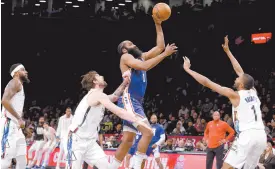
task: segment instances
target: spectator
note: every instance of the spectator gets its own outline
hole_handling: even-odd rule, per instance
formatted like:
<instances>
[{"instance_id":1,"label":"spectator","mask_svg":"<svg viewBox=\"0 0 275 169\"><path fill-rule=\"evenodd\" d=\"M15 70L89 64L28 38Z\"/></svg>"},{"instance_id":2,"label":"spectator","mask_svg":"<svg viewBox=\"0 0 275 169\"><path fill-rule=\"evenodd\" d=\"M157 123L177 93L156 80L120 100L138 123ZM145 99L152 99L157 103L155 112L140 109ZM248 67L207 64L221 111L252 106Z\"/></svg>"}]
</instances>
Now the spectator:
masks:
<instances>
[{"instance_id":1,"label":"spectator","mask_svg":"<svg viewBox=\"0 0 275 169\"><path fill-rule=\"evenodd\" d=\"M173 144L171 143L173 143L172 139L168 138L170 139L167 139L166 144L162 149L163 150L173 150Z\"/></svg>"},{"instance_id":2,"label":"spectator","mask_svg":"<svg viewBox=\"0 0 275 169\"><path fill-rule=\"evenodd\" d=\"M192 151L194 148L192 141L192 140L187 138L186 141L185 146L185 150L188 151Z\"/></svg>"},{"instance_id":3,"label":"spectator","mask_svg":"<svg viewBox=\"0 0 275 169\"><path fill-rule=\"evenodd\" d=\"M181 105L181 108L178 113L178 117L179 117L183 116L189 112L189 111L185 106Z\"/></svg>"},{"instance_id":4,"label":"spectator","mask_svg":"<svg viewBox=\"0 0 275 169\"><path fill-rule=\"evenodd\" d=\"M195 125L194 126L198 133L204 132L204 129L201 123L201 119L198 118L196 121Z\"/></svg>"},{"instance_id":5,"label":"spectator","mask_svg":"<svg viewBox=\"0 0 275 169\"><path fill-rule=\"evenodd\" d=\"M270 130L265 121L263 121L265 127L265 131L268 136L272 138L270 134Z\"/></svg>"},{"instance_id":6,"label":"spectator","mask_svg":"<svg viewBox=\"0 0 275 169\"><path fill-rule=\"evenodd\" d=\"M271 134L272 138L275 138L275 122L272 122L271 125Z\"/></svg>"},{"instance_id":7,"label":"spectator","mask_svg":"<svg viewBox=\"0 0 275 169\"><path fill-rule=\"evenodd\" d=\"M205 141L206 140L201 140L197 142L196 145L196 150L199 151L205 151L207 147L207 145Z\"/></svg>"},{"instance_id":8,"label":"spectator","mask_svg":"<svg viewBox=\"0 0 275 169\"><path fill-rule=\"evenodd\" d=\"M176 126L177 127L173 130L172 134L179 135L184 135L185 131L185 128L183 127L181 122L179 121Z\"/></svg>"},{"instance_id":9,"label":"spectator","mask_svg":"<svg viewBox=\"0 0 275 169\"><path fill-rule=\"evenodd\" d=\"M272 146L273 148L274 144L272 140L271 140L267 142L267 146L263 154L261 155L257 169L274 169L275 167L275 157L272 151Z\"/></svg>"},{"instance_id":10,"label":"spectator","mask_svg":"<svg viewBox=\"0 0 275 169\"><path fill-rule=\"evenodd\" d=\"M121 134L122 130L122 125L121 124L117 124L113 132L115 134Z\"/></svg>"},{"instance_id":11,"label":"spectator","mask_svg":"<svg viewBox=\"0 0 275 169\"><path fill-rule=\"evenodd\" d=\"M193 122L189 121L191 122L188 122L188 127L186 131L187 135L196 136L197 136L197 131L195 127L193 126Z\"/></svg>"},{"instance_id":12,"label":"spectator","mask_svg":"<svg viewBox=\"0 0 275 169\"><path fill-rule=\"evenodd\" d=\"M160 125L162 125L162 126L166 132L167 126L168 128L168 123L164 116L161 116L160 119L159 123L160 121Z\"/></svg>"},{"instance_id":13,"label":"spectator","mask_svg":"<svg viewBox=\"0 0 275 169\"><path fill-rule=\"evenodd\" d=\"M201 124L203 131L205 131L207 124L205 119L201 119Z\"/></svg>"},{"instance_id":14,"label":"spectator","mask_svg":"<svg viewBox=\"0 0 275 169\"><path fill-rule=\"evenodd\" d=\"M205 102L202 106L202 112L204 116L208 117L210 112L211 109L212 111L213 105L212 101L211 103L208 97L207 99L206 97Z\"/></svg>"},{"instance_id":15,"label":"spectator","mask_svg":"<svg viewBox=\"0 0 275 169\"><path fill-rule=\"evenodd\" d=\"M185 150L184 146L185 148L184 141L182 140L180 140L177 147L176 146L175 151L184 151Z\"/></svg>"}]
</instances>

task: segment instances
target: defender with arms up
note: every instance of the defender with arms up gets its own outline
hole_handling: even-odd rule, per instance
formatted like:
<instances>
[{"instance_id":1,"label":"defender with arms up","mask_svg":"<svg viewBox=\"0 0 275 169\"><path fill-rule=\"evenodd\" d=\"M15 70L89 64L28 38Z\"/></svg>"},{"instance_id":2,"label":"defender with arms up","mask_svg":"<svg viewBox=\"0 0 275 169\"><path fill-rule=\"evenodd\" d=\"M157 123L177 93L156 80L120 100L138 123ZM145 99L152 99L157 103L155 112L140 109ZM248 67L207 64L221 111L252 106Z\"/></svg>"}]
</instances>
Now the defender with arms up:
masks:
<instances>
[{"instance_id":1,"label":"defender with arms up","mask_svg":"<svg viewBox=\"0 0 275 169\"><path fill-rule=\"evenodd\" d=\"M98 145L96 141L98 136L98 128L101 121L104 115L105 108L109 109L112 112L120 117L120 118L128 120L134 123L135 126L145 125L137 119L133 113L128 112L112 103L115 102L122 93L127 85L129 84L129 78L125 78L123 82L119 88L111 95L108 96L102 92L107 85L107 84L104 80L103 76L100 76L96 71L91 71L84 75L81 83L83 88L89 91L83 98L76 109L75 114L72 120L72 123L69 127L69 136L67 144L67 153L68 161L67 168L74 169L80 169L84 160L87 163L91 166L95 166L100 169L106 169L109 167L107 158L102 148Z\"/></svg>"},{"instance_id":2,"label":"defender with arms up","mask_svg":"<svg viewBox=\"0 0 275 169\"><path fill-rule=\"evenodd\" d=\"M191 66L190 61L187 57L184 57L184 68L186 72L190 74L193 78L201 84L211 89L224 96L228 97L232 104L233 116L234 123L237 133L239 133L237 137L225 158L224 163L222 169L238 168L239 169L243 168L246 169L254 169L257 165L261 154L264 150L266 146L266 140L267 138L264 129L261 112L260 105L261 103L257 95L257 93L254 87L254 79L249 75L244 73L241 67L238 62L231 53L228 47L228 40L225 36L225 43L222 45L228 56L232 64L235 71L239 77L235 81L234 87L236 88L236 92L229 88L221 86L213 82L204 76L190 69Z\"/></svg>"}]
</instances>

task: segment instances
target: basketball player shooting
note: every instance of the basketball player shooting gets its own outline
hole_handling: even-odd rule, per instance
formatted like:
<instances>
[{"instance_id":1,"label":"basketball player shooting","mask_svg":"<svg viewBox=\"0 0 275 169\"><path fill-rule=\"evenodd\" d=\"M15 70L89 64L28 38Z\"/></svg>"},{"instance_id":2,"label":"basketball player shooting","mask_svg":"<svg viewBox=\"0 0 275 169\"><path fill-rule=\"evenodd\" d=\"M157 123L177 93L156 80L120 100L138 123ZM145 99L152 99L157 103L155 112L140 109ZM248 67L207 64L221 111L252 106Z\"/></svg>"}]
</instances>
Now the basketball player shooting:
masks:
<instances>
[{"instance_id":1,"label":"basketball player shooting","mask_svg":"<svg viewBox=\"0 0 275 169\"><path fill-rule=\"evenodd\" d=\"M91 71L84 75L81 83L83 88L89 91L83 98L76 109L75 114L72 120L72 123L69 127L69 132L70 132L67 144L67 154L68 159L67 168L74 169L80 169L84 160L87 163L91 166L95 166L100 169L108 169L109 165L108 160L102 148L96 142L98 134L97 130L100 123L104 115L105 108L106 108L121 118L127 120L131 121L136 127L141 125L147 127L144 123L139 121L132 112L128 112L112 103L116 101L123 92L125 88L129 83L129 76L125 77L123 82L113 94L108 96L102 92L107 85L102 75L101 77L96 71Z\"/></svg>"},{"instance_id":2,"label":"basketball player shooting","mask_svg":"<svg viewBox=\"0 0 275 169\"><path fill-rule=\"evenodd\" d=\"M224 160L224 163L222 169L229 169L233 168L242 169L251 169L256 167L260 157L266 146L266 141L267 139L263 124L260 106L261 103L257 95L257 93L254 87L254 80L252 76L245 74L239 63L231 53L228 47L228 40L225 36L225 43L222 45L228 56L232 64L234 69L238 76L235 81L234 87L236 88L236 91L226 87L221 86L213 82L204 76L190 69L191 66L190 61L187 57L183 57L184 61L184 65L183 66L186 72L190 74L193 78L201 84L211 89L224 96L228 97L232 104L232 108L233 112L232 114L235 127L237 133L239 133ZM222 140L223 144L226 140Z\"/></svg>"},{"instance_id":3,"label":"basketball player shooting","mask_svg":"<svg viewBox=\"0 0 275 169\"><path fill-rule=\"evenodd\" d=\"M154 67L164 59L177 51L177 48L174 44L165 46L164 37L161 25L161 21L157 18L153 16L156 28L157 36L157 45L148 52L143 52L136 46L132 42L127 40L120 43L118 47L118 52L121 56L120 67L122 74L131 68L131 82L128 88L126 88L122 98L118 99L118 106L124 108L128 111L132 111L140 120L145 122L149 127L150 125L146 117L142 106L143 98L144 97L147 84L146 72ZM122 142L116 151L115 158L112 165L114 169L118 168L132 145L137 131L139 131L142 133L142 137L138 144L137 153L136 152L137 157L135 161L135 169L140 169L143 159L146 159L146 152L153 135L152 130L147 128L143 126L139 126L138 128L134 127L132 123L128 121L124 121L123 134ZM161 52L165 49L165 50L162 54Z\"/></svg>"},{"instance_id":4,"label":"basketball player shooting","mask_svg":"<svg viewBox=\"0 0 275 169\"><path fill-rule=\"evenodd\" d=\"M13 158L15 158L17 163L16 164L16 169L25 169L27 163L26 156L26 144L25 137L22 131L25 125L25 123L22 118L23 116L23 111L25 96L23 86L23 82L29 83L30 81L28 78L28 73L22 64L13 64L10 69L10 74L12 78L6 87L3 95L2 102L1 102L3 106L1 114L0 132L1 142L1 169L8 169L10 165Z\"/></svg>"}]
</instances>

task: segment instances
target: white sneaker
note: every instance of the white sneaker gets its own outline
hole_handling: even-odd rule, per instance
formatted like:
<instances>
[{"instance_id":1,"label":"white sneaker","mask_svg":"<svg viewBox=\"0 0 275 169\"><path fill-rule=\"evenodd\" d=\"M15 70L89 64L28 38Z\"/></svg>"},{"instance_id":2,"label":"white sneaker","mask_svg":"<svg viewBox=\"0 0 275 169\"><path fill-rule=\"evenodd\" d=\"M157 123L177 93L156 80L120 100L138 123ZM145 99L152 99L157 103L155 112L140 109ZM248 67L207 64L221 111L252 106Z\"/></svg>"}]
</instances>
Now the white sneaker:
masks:
<instances>
[{"instance_id":1,"label":"white sneaker","mask_svg":"<svg viewBox=\"0 0 275 169\"><path fill-rule=\"evenodd\" d=\"M56 169L60 169L60 167L58 166L56 166Z\"/></svg>"}]
</instances>

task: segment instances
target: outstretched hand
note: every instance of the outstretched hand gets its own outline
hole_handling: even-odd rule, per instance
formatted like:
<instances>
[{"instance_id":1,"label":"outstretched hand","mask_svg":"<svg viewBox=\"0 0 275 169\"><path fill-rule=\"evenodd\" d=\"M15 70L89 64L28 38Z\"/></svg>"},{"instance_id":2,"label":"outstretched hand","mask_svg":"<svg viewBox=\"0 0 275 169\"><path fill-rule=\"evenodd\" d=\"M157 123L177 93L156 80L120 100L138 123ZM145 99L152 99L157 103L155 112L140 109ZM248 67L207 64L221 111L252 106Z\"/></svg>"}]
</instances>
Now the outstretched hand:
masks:
<instances>
[{"instance_id":1,"label":"outstretched hand","mask_svg":"<svg viewBox=\"0 0 275 169\"><path fill-rule=\"evenodd\" d=\"M183 57L184 61L183 67L185 71L186 69L186 71L190 69L191 65L191 63L188 57Z\"/></svg>"},{"instance_id":2,"label":"outstretched hand","mask_svg":"<svg viewBox=\"0 0 275 169\"><path fill-rule=\"evenodd\" d=\"M224 39L224 44L222 44L223 50L226 52L230 51L229 50L228 42L229 44L228 36L225 36Z\"/></svg>"},{"instance_id":3,"label":"outstretched hand","mask_svg":"<svg viewBox=\"0 0 275 169\"><path fill-rule=\"evenodd\" d=\"M164 52L165 52L165 55L168 56L172 55L172 54L177 52L176 48L177 49L178 48L174 43L170 45L168 43L167 45Z\"/></svg>"}]
</instances>

